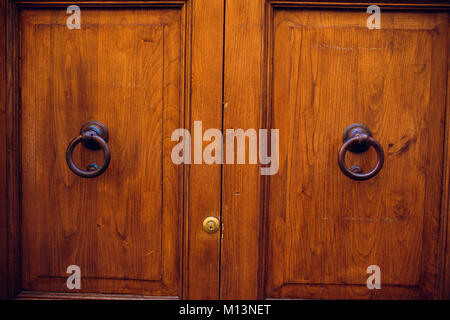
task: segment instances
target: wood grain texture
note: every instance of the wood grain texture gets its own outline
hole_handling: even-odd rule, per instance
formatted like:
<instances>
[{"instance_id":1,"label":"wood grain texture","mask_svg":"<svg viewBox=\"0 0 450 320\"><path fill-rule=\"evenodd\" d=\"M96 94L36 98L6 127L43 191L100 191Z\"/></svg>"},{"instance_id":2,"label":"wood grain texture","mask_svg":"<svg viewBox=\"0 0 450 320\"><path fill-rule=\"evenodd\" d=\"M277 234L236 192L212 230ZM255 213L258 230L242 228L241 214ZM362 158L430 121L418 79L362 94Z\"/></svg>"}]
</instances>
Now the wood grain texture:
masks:
<instances>
[{"instance_id":1,"label":"wood grain texture","mask_svg":"<svg viewBox=\"0 0 450 320\"><path fill-rule=\"evenodd\" d=\"M266 295L277 298L437 298L440 227L440 199L442 184L442 165L447 67L447 14L425 13L383 12L382 29L374 32L365 28L366 16L354 11L310 10L280 10L273 12L272 54L270 110L273 128L280 128L280 167L278 175L271 177L268 198L268 231ZM350 180L339 171L335 156L342 142L342 133L347 126L355 122L367 124L385 149L385 166L380 174L372 180L360 182ZM382 269L382 290L369 291L366 287L367 267L374 264ZM375 160L372 150L362 155L348 155L347 162L369 169Z\"/></svg>"},{"instance_id":2,"label":"wood grain texture","mask_svg":"<svg viewBox=\"0 0 450 320\"><path fill-rule=\"evenodd\" d=\"M8 297L8 244L7 240L8 238L7 227L8 223L7 188L7 139L6 102L7 83L6 78L6 32L0 32L0 117L0 299L4 299ZM5 31L6 29L6 1L2 0L0 3L0 30Z\"/></svg>"},{"instance_id":3,"label":"wood grain texture","mask_svg":"<svg viewBox=\"0 0 450 320\"><path fill-rule=\"evenodd\" d=\"M378 1L374 0L364 1L344 0L330 1L319 1L285 0L269 0L270 4L275 7L297 7L312 8L316 7L329 8L343 8L347 9L352 8L361 8L365 9L372 4L377 5L383 10L389 8L414 10L418 9L420 10L439 9L448 9L450 6L447 0L428 1L414 0L392 0Z\"/></svg>"},{"instance_id":4,"label":"wood grain texture","mask_svg":"<svg viewBox=\"0 0 450 320\"><path fill-rule=\"evenodd\" d=\"M10 2L6 2L6 8L7 12L6 31L6 80L7 86L6 109L7 131L6 141L7 145L7 197L6 201L8 210L8 241L8 293L9 297L13 296L21 290L22 286L20 241L20 193L21 189L20 182L20 160L19 116L20 102L19 71L19 27L18 9Z\"/></svg>"},{"instance_id":5,"label":"wood grain texture","mask_svg":"<svg viewBox=\"0 0 450 320\"><path fill-rule=\"evenodd\" d=\"M364 8L375 1L304 1L226 0L221 0L157 1L10 1L6 31L0 34L0 232L0 297L16 295L23 287L19 245L23 240L24 288L38 291L21 291L18 299L136 299L171 298L213 299L219 296L223 299L285 298L355 298L410 299L439 297L450 299L450 267L449 207L450 112L444 113L446 92L449 105L448 66L448 18L446 1L383 1L380 8L413 9L416 13L396 11L382 13L383 36L364 33L366 16L358 21L348 8ZM220 166L198 165L170 170L171 130L176 127L191 128L194 120L203 120L203 129L280 127L281 167L277 177L260 178L258 165L230 165ZM350 182L338 171L335 157L344 127L352 121L365 121L385 148L387 163L378 177L368 182ZM65 166L63 152L83 122L95 117L110 128L111 168L96 181L79 180ZM33 59L23 60L22 78L26 89L23 119L19 118L19 27L16 7L11 2L25 6L59 8L51 10L25 10L26 24L22 26L22 47ZM83 293L64 292L67 261L77 259L92 277L82 281ZM82 5L84 29L70 33L65 27L65 8L69 3ZM382 259L382 290L369 291L365 286L367 263ZM220 216L221 196L223 233L207 234L200 229L205 216ZM75 156L79 165L101 160L101 152L88 152L78 146ZM348 163L361 163L364 169L374 163L373 150L361 156L348 155ZM4 19L6 0L0 0L0 25ZM342 9L315 11L309 7ZM23 210L23 229L20 224L20 206ZM443 10L426 13L427 7ZM94 18L89 12L102 12ZM148 110L143 105L157 106Z\"/></svg>"},{"instance_id":6,"label":"wood grain texture","mask_svg":"<svg viewBox=\"0 0 450 320\"><path fill-rule=\"evenodd\" d=\"M95 7L108 7L112 6L129 7L147 7L152 6L175 7L179 7L185 4L189 0L72 0L47 0L49 1L41 0L10 0L20 6L30 7L32 6L36 6L40 7L44 6L59 7L67 6L71 4L75 4L84 6Z\"/></svg>"},{"instance_id":7,"label":"wood grain texture","mask_svg":"<svg viewBox=\"0 0 450 320\"><path fill-rule=\"evenodd\" d=\"M446 240L444 239L441 249L442 258L441 261L441 270L442 274L441 279L442 280L441 287L441 297L444 299L450 300L450 225L449 221L450 217L450 114L449 110L450 100L450 85L449 81L450 73L450 57L448 54L447 59L447 105L446 122L445 145L443 180L442 205L442 217L443 215L441 232L446 235ZM450 37L447 38L447 52L450 52ZM450 22L447 30L447 34L450 35Z\"/></svg>"},{"instance_id":8,"label":"wood grain texture","mask_svg":"<svg viewBox=\"0 0 450 320\"><path fill-rule=\"evenodd\" d=\"M67 265L78 264L82 270L83 292L123 293L181 296L181 255L183 227L182 194L182 169L171 162L171 132L183 124L184 55L183 18L180 9L138 9L122 10L84 9L81 30L68 30L65 24L66 14L60 10L23 10L21 16L22 44L22 119L21 123L22 157L22 240L24 289L40 291L69 291L65 285ZM88 120L98 120L108 127L112 161L106 173L95 179L81 179L68 170L64 157L67 144L78 132L81 125ZM101 159L101 153L78 148L74 158L79 167Z\"/></svg>"},{"instance_id":9,"label":"wood grain texture","mask_svg":"<svg viewBox=\"0 0 450 320\"><path fill-rule=\"evenodd\" d=\"M149 296L141 295L119 294L110 294L88 293L81 293L53 292L27 291L21 291L18 295L14 297L14 300L178 300L178 297L164 296Z\"/></svg>"},{"instance_id":10,"label":"wood grain texture","mask_svg":"<svg viewBox=\"0 0 450 320\"><path fill-rule=\"evenodd\" d=\"M210 128L222 128L222 84L224 4L224 0L193 0L192 5L192 34L191 91L191 111L187 126L193 134L193 121L202 121L203 132ZM221 187L221 165L198 164L189 166L189 175L188 234L189 240L188 255L189 259L188 264L186 296L190 299L217 299L219 292L219 273L220 231L210 235L202 230L203 220L211 215L220 219Z\"/></svg>"},{"instance_id":11,"label":"wood grain texture","mask_svg":"<svg viewBox=\"0 0 450 320\"><path fill-rule=\"evenodd\" d=\"M222 212L223 236L222 245L221 289L220 298L225 299L258 299L259 280L259 240L261 227L260 184L259 166L246 163L241 165L227 165L223 167L222 197L223 205ZM264 1L256 0L243 1L237 0L226 0L225 41L224 102L227 106L224 111L224 133L228 129L258 129L261 125L261 112L262 98L261 94L263 82L262 61L263 57Z\"/></svg>"}]
</instances>

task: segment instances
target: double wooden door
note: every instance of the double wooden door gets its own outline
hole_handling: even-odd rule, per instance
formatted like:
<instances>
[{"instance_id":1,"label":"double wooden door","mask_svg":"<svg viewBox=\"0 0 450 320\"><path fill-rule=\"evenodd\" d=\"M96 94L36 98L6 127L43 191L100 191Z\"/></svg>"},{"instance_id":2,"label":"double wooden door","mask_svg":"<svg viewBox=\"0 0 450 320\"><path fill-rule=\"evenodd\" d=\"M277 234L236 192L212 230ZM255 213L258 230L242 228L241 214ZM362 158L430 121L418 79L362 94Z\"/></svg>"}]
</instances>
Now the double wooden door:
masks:
<instances>
[{"instance_id":1,"label":"double wooden door","mask_svg":"<svg viewBox=\"0 0 450 320\"><path fill-rule=\"evenodd\" d=\"M5 180L2 211L2 294L18 298L163 298L218 299L313 298L321 299L352 298L449 298L450 281L446 267L449 169L448 52L449 15L447 5L385 4L381 8L381 29L367 28L367 6L346 1L341 3L249 0L192 0L188 1L78 1L79 14L64 1L2 1L7 36L2 35L2 46L6 46L5 102L2 170ZM278 138L268 139L276 171L269 175L260 175L265 164L252 164L247 154L245 164L212 163L197 159L194 148L200 146L200 155L210 142L202 133L214 127L224 133L229 129L278 130ZM185 134L184 165L173 160L174 132L183 128L191 133L190 155ZM75 289L67 284L75 265L80 272L81 287ZM381 276L381 287L369 288L367 280L375 269ZM219 221L216 233L202 227L209 216ZM344 132L351 124L355 130L343 141ZM367 145L367 149L351 152L356 145ZM366 175L374 166L381 170Z\"/></svg>"}]
</instances>

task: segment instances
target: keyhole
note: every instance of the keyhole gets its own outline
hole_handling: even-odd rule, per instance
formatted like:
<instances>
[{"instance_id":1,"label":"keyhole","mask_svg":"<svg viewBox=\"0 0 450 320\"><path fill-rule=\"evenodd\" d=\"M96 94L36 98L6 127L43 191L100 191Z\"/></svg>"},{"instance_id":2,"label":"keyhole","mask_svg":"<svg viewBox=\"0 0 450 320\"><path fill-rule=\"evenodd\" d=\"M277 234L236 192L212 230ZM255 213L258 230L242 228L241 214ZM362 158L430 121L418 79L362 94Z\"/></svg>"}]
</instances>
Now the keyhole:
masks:
<instances>
[{"instance_id":1,"label":"keyhole","mask_svg":"<svg viewBox=\"0 0 450 320\"><path fill-rule=\"evenodd\" d=\"M208 233L215 233L218 229L219 225L219 221L215 218L213 217L209 217L203 221L203 230Z\"/></svg>"}]
</instances>

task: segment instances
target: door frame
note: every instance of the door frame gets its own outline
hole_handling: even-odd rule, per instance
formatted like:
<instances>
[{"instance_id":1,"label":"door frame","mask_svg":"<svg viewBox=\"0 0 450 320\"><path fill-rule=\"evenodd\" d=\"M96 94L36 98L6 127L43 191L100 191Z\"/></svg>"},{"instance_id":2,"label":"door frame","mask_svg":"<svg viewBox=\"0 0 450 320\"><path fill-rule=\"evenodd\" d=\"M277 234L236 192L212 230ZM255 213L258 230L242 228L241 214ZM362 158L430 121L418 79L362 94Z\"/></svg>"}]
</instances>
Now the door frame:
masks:
<instances>
[{"instance_id":1,"label":"door frame","mask_svg":"<svg viewBox=\"0 0 450 320\"><path fill-rule=\"evenodd\" d=\"M225 22L224 102L229 106L224 114L224 128L264 128L271 129L270 79L271 53L270 33L273 8L348 8L365 10L370 4L376 4L383 10L450 11L450 5L443 1L361 1L342 0L336 1L259 0L226 0ZM242 171L243 166L223 166L223 221L224 227L221 257L222 261L221 280L221 299L265 299L266 260L267 210L269 176L260 177L257 167ZM450 225L448 218L450 211L450 112L450 85L447 79L447 100L443 163L440 220L434 222L433 227L438 226L441 234L438 251L438 267L439 271L437 283L440 298L450 299L450 236ZM450 49L450 39L446 43ZM239 94L246 91L245 97Z\"/></svg>"},{"instance_id":2,"label":"door frame","mask_svg":"<svg viewBox=\"0 0 450 320\"><path fill-rule=\"evenodd\" d=\"M183 42L185 55L183 59L184 84L182 98L184 127L190 131L194 120L203 120L204 126L216 128L221 126L222 117L223 41L216 41L223 38L223 20L224 0L178 0L126 1L121 0L103 1L44 1L0 0L0 22L6 31L0 34L0 135L0 298L7 299L15 298L101 299L157 299L164 298L195 299L217 299L219 294L219 272L220 232L206 235L201 228L203 219L211 215L220 216L220 198L221 170L220 166L197 165L194 169L184 165L182 176L183 193L181 207L180 244L179 285L178 296L172 297L79 293L26 292L22 289L21 241L21 184L20 123L20 85L19 72L20 28L19 13L22 8L66 8L73 3L83 7L111 8L174 7L182 11ZM214 193L210 197L200 198L194 195L210 194ZM194 183L208 177L208 183ZM212 55L210 51L221 53Z\"/></svg>"}]
</instances>

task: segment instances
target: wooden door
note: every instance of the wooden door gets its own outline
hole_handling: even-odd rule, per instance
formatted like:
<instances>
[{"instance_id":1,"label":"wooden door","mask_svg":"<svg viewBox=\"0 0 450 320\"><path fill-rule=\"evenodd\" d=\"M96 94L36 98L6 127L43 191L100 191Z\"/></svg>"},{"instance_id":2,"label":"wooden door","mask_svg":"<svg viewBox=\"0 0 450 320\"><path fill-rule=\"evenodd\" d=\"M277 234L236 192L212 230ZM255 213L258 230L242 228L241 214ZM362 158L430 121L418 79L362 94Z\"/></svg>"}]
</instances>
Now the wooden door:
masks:
<instances>
[{"instance_id":1,"label":"wooden door","mask_svg":"<svg viewBox=\"0 0 450 320\"><path fill-rule=\"evenodd\" d=\"M221 54L223 25L223 1L186 1L110 2L106 5L98 1L80 1L80 27L68 27L68 3L8 1L10 38L8 44L10 62L8 89L10 93L8 125L10 139L9 206L10 243L9 252L9 295L21 298L196 298L213 299L218 297L219 251L220 233L208 234L202 230L202 220L209 216L219 216L220 180L220 167L197 166L194 171L172 162L171 154L174 143L171 139L172 132L179 128L190 128L191 116L204 119L204 125L215 127L220 123L222 66ZM98 121L107 128L108 137L95 133L103 139L80 135L80 128L90 121ZM70 288L66 282L73 271L73 265L81 270L81 288ZM103 159L110 154L109 166L99 176L89 177L106 165ZM200 202L199 197L206 190L212 195ZM90 150L92 139L102 150ZM81 136L72 149L67 147L77 136ZM209 184L197 183L207 176ZM74 161L73 171L67 166ZM20 95L12 97L14 90Z\"/></svg>"},{"instance_id":2,"label":"wooden door","mask_svg":"<svg viewBox=\"0 0 450 320\"><path fill-rule=\"evenodd\" d=\"M381 29L367 29L367 5L350 1L326 2L246 0L76 1L81 10L81 29L67 27L69 1L38 1L0 0L6 33L0 34L0 49L8 54L0 59L2 69L0 85L0 132L1 170L0 204L0 296L16 298L125 298L256 299L277 298L324 299L347 298L450 298L448 215L450 168L448 92L449 6L436 1L428 5L386 2L381 5ZM279 129L279 169L273 176L261 176L260 165L210 164L175 165L171 159L173 131L179 128L193 129L193 121L202 121L202 129ZM384 165L376 176L364 181L356 181L343 174L337 160L345 129L356 122L366 125L383 150ZM108 168L95 178L82 178L67 167L72 162L89 176L103 164L103 150L90 150L93 144L79 143L67 159L68 146L88 121L98 121L108 129L108 139L95 131L88 134L111 155ZM378 156L372 147L359 155L347 151L346 168L358 165L364 173L374 166ZM81 270L81 289L67 287L68 267L76 265ZM381 268L381 289L367 288L370 266ZM220 232L206 233L201 229L205 217L220 218Z\"/></svg>"},{"instance_id":3,"label":"wooden door","mask_svg":"<svg viewBox=\"0 0 450 320\"><path fill-rule=\"evenodd\" d=\"M226 7L225 64L224 100L229 105L223 121L226 127L279 129L279 171L276 175L261 177L257 168L224 166L224 198L221 298L232 298L359 299L439 298L449 294L443 286L449 175L449 135L446 108L448 65L448 13L445 8L428 8L411 5L381 5L381 29L367 29L367 6L350 3L331 4L278 1L250 1L245 3L229 0ZM342 173L337 160L345 129L354 122L366 125L384 150L384 165L378 175L363 181L351 179ZM377 153L371 148L360 154L347 152L346 167L358 166L366 173L377 163ZM370 290L366 283L375 266L379 266L381 273L381 288Z\"/></svg>"}]
</instances>

